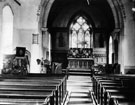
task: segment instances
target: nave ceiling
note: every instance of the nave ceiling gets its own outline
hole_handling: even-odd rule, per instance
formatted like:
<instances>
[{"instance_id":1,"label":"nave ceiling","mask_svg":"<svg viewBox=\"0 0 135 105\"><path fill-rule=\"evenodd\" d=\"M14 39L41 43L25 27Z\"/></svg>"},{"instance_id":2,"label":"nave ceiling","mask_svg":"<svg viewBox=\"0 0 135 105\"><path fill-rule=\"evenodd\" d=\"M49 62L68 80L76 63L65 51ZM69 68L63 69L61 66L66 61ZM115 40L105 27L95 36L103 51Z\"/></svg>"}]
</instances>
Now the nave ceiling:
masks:
<instances>
[{"instance_id":1,"label":"nave ceiling","mask_svg":"<svg viewBox=\"0 0 135 105\"><path fill-rule=\"evenodd\" d=\"M48 22L47 21L48 28L60 27L64 27L68 28L69 26L70 21L75 18L76 15L82 14L86 16L89 20L95 29L100 30L107 31L111 32L114 28L115 24L113 14L111 8L108 3L107 0L55 0L53 4L49 13Z\"/></svg>"}]
</instances>

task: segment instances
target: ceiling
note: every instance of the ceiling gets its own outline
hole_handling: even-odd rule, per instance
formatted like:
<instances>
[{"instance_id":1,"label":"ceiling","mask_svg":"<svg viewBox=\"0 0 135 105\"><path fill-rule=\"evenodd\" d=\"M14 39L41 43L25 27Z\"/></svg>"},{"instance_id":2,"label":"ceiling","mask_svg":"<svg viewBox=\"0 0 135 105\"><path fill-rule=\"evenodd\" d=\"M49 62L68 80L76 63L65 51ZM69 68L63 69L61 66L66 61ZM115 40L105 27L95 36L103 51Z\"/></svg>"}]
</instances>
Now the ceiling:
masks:
<instances>
[{"instance_id":1,"label":"ceiling","mask_svg":"<svg viewBox=\"0 0 135 105\"><path fill-rule=\"evenodd\" d=\"M110 31L112 31L113 30L115 25L114 24L114 19L111 8L110 7L107 1L108 0L55 0L51 8L48 19L48 28L60 27L64 27L68 28L70 23L75 16L77 16L77 14L79 14L83 13L89 20L95 29L104 29Z\"/></svg>"}]
</instances>

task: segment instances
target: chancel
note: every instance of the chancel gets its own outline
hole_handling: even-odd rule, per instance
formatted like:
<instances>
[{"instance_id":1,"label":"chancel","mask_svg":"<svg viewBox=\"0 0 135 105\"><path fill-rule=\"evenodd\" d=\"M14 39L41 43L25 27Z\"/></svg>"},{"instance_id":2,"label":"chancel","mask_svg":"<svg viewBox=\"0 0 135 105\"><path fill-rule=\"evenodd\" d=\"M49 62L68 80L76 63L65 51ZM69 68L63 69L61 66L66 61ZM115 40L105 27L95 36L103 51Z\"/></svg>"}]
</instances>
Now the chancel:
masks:
<instances>
[{"instance_id":1,"label":"chancel","mask_svg":"<svg viewBox=\"0 0 135 105\"><path fill-rule=\"evenodd\" d=\"M0 104L3 105L135 105L135 88L134 84L135 80L135 7L135 0L0 0L0 80Z\"/></svg>"}]
</instances>

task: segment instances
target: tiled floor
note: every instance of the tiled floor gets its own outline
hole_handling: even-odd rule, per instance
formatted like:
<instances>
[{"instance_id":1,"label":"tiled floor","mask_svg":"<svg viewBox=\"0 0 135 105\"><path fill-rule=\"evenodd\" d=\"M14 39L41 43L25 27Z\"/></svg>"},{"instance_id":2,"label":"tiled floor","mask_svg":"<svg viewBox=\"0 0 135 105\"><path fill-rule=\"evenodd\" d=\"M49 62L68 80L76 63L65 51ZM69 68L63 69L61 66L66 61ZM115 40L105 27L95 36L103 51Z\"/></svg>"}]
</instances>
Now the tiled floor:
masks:
<instances>
[{"instance_id":1,"label":"tiled floor","mask_svg":"<svg viewBox=\"0 0 135 105\"><path fill-rule=\"evenodd\" d=\"M93 105L93 102L91 97L90 92L92 88L92 86L91 77L89 76L80 76L74 75L76 76L71 75L71 77L70 75L67 81L67 89L69 93L68 96L66 104L69 105Z\"/></svg>"}]
</instances>

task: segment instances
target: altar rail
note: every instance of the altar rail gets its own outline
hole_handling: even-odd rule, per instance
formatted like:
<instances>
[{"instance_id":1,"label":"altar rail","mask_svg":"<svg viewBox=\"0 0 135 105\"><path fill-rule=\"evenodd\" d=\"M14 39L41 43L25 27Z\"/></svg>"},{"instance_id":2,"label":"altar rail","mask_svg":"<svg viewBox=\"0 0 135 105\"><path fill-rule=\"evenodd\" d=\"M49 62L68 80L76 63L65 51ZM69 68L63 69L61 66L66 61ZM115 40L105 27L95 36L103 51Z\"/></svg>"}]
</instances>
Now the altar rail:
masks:
<instances>
[{"instance_id":1,"label":"altar rail","mask_svg":"<svg viewBox=\"0 0 135 105\"><path fill-rule=\"evenodd\" d=\"M91 58L68 58L68 68L71 69L90 69L93 64L94 64L94 60Z\"/></svg>"}]
</instances>

